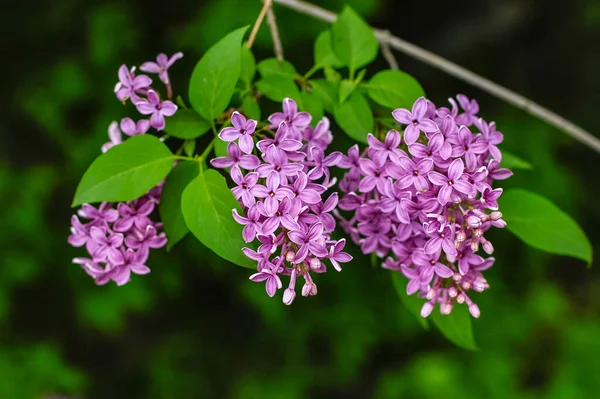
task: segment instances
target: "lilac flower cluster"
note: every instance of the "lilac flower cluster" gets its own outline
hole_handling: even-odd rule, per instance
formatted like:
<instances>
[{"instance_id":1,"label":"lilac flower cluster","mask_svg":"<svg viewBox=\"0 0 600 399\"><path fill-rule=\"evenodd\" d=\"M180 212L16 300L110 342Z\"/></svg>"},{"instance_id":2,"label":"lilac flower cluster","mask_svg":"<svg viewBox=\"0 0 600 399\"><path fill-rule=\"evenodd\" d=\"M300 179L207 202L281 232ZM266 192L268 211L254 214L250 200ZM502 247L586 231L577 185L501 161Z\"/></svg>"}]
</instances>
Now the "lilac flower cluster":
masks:
<instances>
[{"instance_id":1,"label":"lilac flower cluster","mask_svg":"<svg viewBox=\"0 0 600 399\"><path fill-rule=\"evenodd\" d=\"M374 253L385 260L382 267L400 272L408 279L407 294L417 294L426 300L420 314L426 318L439 302L441 314L450 314L455 303L466 303L472 316L479 317L480 311L469 295L470 291L482 292L490 286L481 273L493 265L494 257L484 258L477 253L481 247L486 254L493 254L493 246L483 235L490 227L505 227L497 201L503 189L492 189L493 181L506 179L512 175L511 171L498 167L502 155L497 146L503 139L494 122L488 123L476 115L479 110L477 102L459 94L457 98L462 113L454 99L449 99L451 107L438 107L424 98L417 99L411 110L395 109L392 116L405 127L403 134L391 129L381 141L371 134L367 135L369 146L362 154L356 145L343 157L338 166L349 170L339 184L340 190L347 194L340 200L339 209L354 212L348 221L339 212L335 212L345 230L364 253Z\"/></svg>"},{"instance_id":2,"label":"lilac flower cluster","mask_svg":"<svg viewBox=\"0 0 600 399\"><path fill-rule=\"evenodd\" d=\"M145 264L148 258L150 248L162 248L168 240L162 231L162 224L152 221L150 217L159 201L162 190L162 182L142 197L125 203L103 203L97 208L86 203L71 219L71 234L67 240L72 246L86 248L90 258L74 258L73 262L80 265L100 286L111 280L121 285L129 282L131 273L146 274L151 271ZM102 153L123 142L123 133L129 137L147 133L151 127L161 131L165 126L165 116L172 116L177 110L177 106L168 100L161 101L158 92L151 87L152 79L145 75L135 75L135 67L129 69L123 64L118 71L119 80L114 90L118 99L124 103L130 98L142 115L150 115L150 119L141 119L137 121L127 117L118 122L112 122L108 128L109 141L102 146ZM164 54L159 54L156 62L145 62L140 68L143 72L157 73L161 81L166 85L168 97L172 98L172 91L167 69L178 59L182 57L183 53L178 53L169 58ZM83 223L80 218L86 219Z\"/></svg>"},{"instance_id":3,"label":"lilac flower cluster","mask_svg":"<svg viewBox=\"0 0 600 399\"><path fill-rule=\"evenodd\" d=\"M95 281L100 286L111 280L116 282L120 286L129 281L131 273L143 275L151 271L145 264L148 258L150 248L160 248L166 245L167 239L162 229L162 224L154 222L149 217L159 202L162 189L162 183L142 197L130 202L117 204L104 202L97 208L88 204L84 204L77 214L72 216L71 234L68 239L69 243L76 247L85 246L90 258L74 258L73 262L80 265ZM87 220L84 224L79 217Z\"/></svg>"},{"instance_id":4,"label":"lilac flower cluster","mask_svg":"<svg viewBox=\"0 0 600 399\"><path fill-rule=\"evenodd\" d=\"M302 277L305 282L301 291L303 296L316 295L317 287L310 273L321 273L327 271L323 260L327 259L337 271L341 271L340 263L348 262L353 258L344 251L345 239L335 240L330 237L337 223L331 213L338 204L338 194L334 193L325 198L325 191L336 183L336 178L331 178L329 168L338 164L343 156L340 152L334 152L326 155L326 150L332 139L328 120L325 116L314 128L310 126L311 115L305 112L298 112L297 104L287 97L283 102L283 112L274 113L268 119L270 124L257 131L257 122L234 112L231 118L232 126L221 130L219 137L229 143L227 150L229 156L212 159L211 164L218 168L230 168L230 175L236 186L231 190L242 206L243 215L233 209L233 218L243 226L243 239L249 243L257 241L259 245L257 249L243 248L243 252L251 259L257 261L258 272L249 277L254 282L265 282L267 294L272 297L282 286L281 275L290 276L288 287L283 292L283 302L290 306L296 295L295 286L297 277ZM257 137L262 139L255 144Z\"/></svg>"}]
</instances>

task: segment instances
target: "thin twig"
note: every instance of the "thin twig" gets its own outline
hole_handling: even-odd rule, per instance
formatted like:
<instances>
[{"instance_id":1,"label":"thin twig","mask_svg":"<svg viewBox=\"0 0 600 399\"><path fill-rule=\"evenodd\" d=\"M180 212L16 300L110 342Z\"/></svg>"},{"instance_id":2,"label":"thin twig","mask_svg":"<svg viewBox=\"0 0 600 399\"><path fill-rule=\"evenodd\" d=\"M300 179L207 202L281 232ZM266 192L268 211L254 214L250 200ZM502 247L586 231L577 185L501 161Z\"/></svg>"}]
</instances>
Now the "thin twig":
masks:
<instances>
[{"instance_id":1,"label":"thin twig","mask_svg":"<svg viewBox=\"0 0 600 399\"><path fill-rule=\"evenodd\" d=\"M274 52L276 57L279 62L283 62L284 56L283 49L277 25L274 11L271 6L267 12L267 24L269 25L274 47Z\"/></svg>"},{"instance_id":2,"label":"thin twig","mask_svg":"<svg viewBox=\"0 0 600 399\"><path fill-rule=\"evenodd\" d=\"M247 42L247 48L251 48L255 39L259 29L265 16L265 15L272 5L272 0L264 0L264 3L251 32L250 36Z\"/></svg>"},{"instance_id":3,"label":"thin twig","mask_svg":"<svg viewBox=\"0 0 600 399\"><path fill-rule=\"evenodd\" d=\"M460 66L437 55L397 37L392 36L379 29L373 29L379 43L387 43L390 47L443 71L517 107L535 116L569 135L596 151L600 153L600 140L585 130L555 113L539 105L519 94L495 83ZM337 14L306 2L299 0L272 0L273 2L302 13L327 22L332 23L337 19Z\"/></svg>"},{"instance_id":4,"label":"thin twig","mask_svg":"<svg viewBox=\"0 0 600 399\"><path fill-rule=\"evenodd\" d=\"M380 43L383 56L389 65L391 70L398 70L399 68L397 61L389 46L389 38L391 37L391 33L387 30L382 32L387 36L387 40L381 40Z\"/></svg>"}]
</instances>

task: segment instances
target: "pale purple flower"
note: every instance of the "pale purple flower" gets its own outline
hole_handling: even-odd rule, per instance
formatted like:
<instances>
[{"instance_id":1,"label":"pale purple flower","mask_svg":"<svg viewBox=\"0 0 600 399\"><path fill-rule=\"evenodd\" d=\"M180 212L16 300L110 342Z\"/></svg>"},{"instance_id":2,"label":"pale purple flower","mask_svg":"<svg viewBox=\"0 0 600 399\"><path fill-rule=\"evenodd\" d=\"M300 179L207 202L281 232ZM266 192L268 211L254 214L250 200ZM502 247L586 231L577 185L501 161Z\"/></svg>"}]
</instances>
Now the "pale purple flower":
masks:
<instances>
[{"instance_id":1,"label":"pale purple flower","mask_svg":"<svg viewBox=\"0 0 600 399\"><path fill-rule=\"evenodd\" d=\"M293 193L291 189L283 184L278 173L273 172L268 175L266 182L266 186L260 185L254 186L252 192L257 198L265 198L264 202L266 211L269 215L275 213L280 201L284 198L293 198Z\"/></svg>"},{"instance_id":2,"label":"pale purple flower","mask_svg":"<svg viewBox=\"0 0 600 399\"><path fill-rule=\"evenodd\" d=\"M232 180L238 185L231 190L237 200L241 200L245 207L252 207L256 202L256 198L255 198L258 179L258 174L254 172L249 173L244 176L238 167L234 166L230 172Z\"/></svg>"},{"instance_id":3,"label":"pale purple flower","mask_svg":"<svg viewBox=\"0 0 600 399\"><path fill-rule=\"evenodd\" d=\"M432 171L434 165L433 160L429 158L425 158L415 162L411 159L407 157L401 157L398 161L400 167L403 172L401 176L391 176L394 177L399 178L398 183L399 188L403 189L414 186L416 190L423 191L430 189L427 177L428 173Z\"/></svg>"},{"instance_id":4,"label":"pale purple flower","mask_svg":"<svg viewBox=\"0 0 600 399\"><path fill-rule=\"evenodd\" d=\"M293 198L302 202L306 204L315 204L321 202L321 194L313 188L307 185L309 184L308 176L303 172L299 172L297 177L294 182L290 188L293 194Z\"/></svg>"},{"instance_id":5,"label":"pale purple flower","mask_svg":"<svg viewBox=\"0 0 600 399\"><path fill-rule=\"evenodd\" d=\"M487 123L482 119L480 118L475 122L475 126L479 129L482 134L483 140L488 143L488 150L491 156L498 161L502 161L502 154L500 150L497 146L499 144L503 141L503 136L501 132L496 131L496 126L495 122Z\"/></svg>"},{"instance_id":6,"label":"pale purple flower","mask_svg":"<svg viewBox=\"0 0 600 399\"><path fill-rule=\"evenodd\" d=\"M479 135L475 135L465 126L461 126L458 131L458 133L454 140L454 144L452 148L452 157L465 157L467 168L471 171L475 169L478 164L478 156L487 152L488 148L488 143Z\"/></svg>"},{"instance_id":7,"label":"pale purple flower","mask_svg":"<svg viewBox=\"0 0 600 399\"><path fill-rule=\"evenodd\" d=\"M311 115L306 112L298 112L298 108L296 102L288 97L283 100L283 113L273 113L268 119L271 124L271 129L279 126L281 122L286 122L291 127L294 132L292 139L300 140L302 139L302 135L301 131L307 127L312 119Z\"/></svg>"},{"instance_id":8,"label":"pale purple flower","mask_svg":"<svg viewBox=\"0 0 600 399\"><path fill-rule=\"evenodd\" d=\"M123 243L124 238L122 233L117 233L107 232L93 225L90 230L90 238L87 240L86 247L95 262L102 262L107 260L113 264L119 264L123 263L123 257L119 248Z\"/></svg>"},{"instance_id":9,"label":"pale purple flower","mask_svg":"<svg viewBox=\"0 0 600 399\"><path fill-rule=\"evenodd\" d=\"M71 219L71 229L70 227L71 234L68 238L69 244L75 247L80 247L86 244L90 237L89 231L87 227L81 223L76 215L73 215Z\"/></svg>"},{"instance_id":10,"label":"pale purple flower","mask_svg":"<svg viewBox=\"0 0 600 399\"><path fill-rule=\"evenodd\" d=\"M274 138L267 138L260 140L257 144L258 149L263 153L266 153L269 148L273 147L277 150L281 151L283 156L287 156L301 149L303 145L301 141L296 139L292 139L290 134L291 130L290 126L283 121L278 127L276 132Z\"/></svg>"},{"instance_id":11,"label":"pale purple flower","mask_svg":"<svg viewBox=\"0 0 600 399\"><path fill-rule=\"evenodd\" d=\"M404 132L404 140L407 145L410 145L416 142L419 137L421 131L428 133L435 132L439 130L438 126L431 119L424 117L427 110L427 99L420 97L415 103L412 108L412 112L401 108L397 109L392 112L393 117L399 122L407 125Z\"/></svg>"},{"instance_id":12,"label":"pale purple flower","mask_svg":"<svg viewBox=\"0 0 600 399\"><path fill-rule=\"evenodd\" d=\"M173 65L175 61L183 57L183 53L178 52L169 58L166 54L162 53L159 54L156 59L156 62L146 62L141 65L140 68L141 71L149 73L157 73L161 81L165 84L170 84L168 69Z\"/></svg>"},{"instance_id":13,"label":"pale purple flower","mask_svg":"<svg viewBox=\"0 0 600 399\"><path fill-rule=\"evenodd\" d=\"M114 146L122 143L122 134L119 128L119 124L114 120L109 126L108 131L108 135L110 141L102 145L101 150L104 153Z\"/></svg>"},{"instance_id":14,"label":"pale purple flower","mask_svg":"<svg viewBox=\"0 0 600 399\"><path fill-rule=\"evenodd\" d=\"M453 275L453 271L447 266L439 262L440 251L432 253L427 253L421 250L416 250L411 257L412 261L415 265L420 267L420 271L419 276L421 284L429 284L435 275L444 278L449 278Z\"/></svg>"},{"instance_id":15,"label":"pale purple flower","mask_svg":"<svg viewBox=\"0 0 600 399\"><path fill-rule=\"evenodd\" d=\"M339 198L337 193L332 193L325 202L318 201L318 203L310 205L310 209L313 215L315 215L322 224L325 232L332 232L335 228L336 223L334 218L330 213L334 210L338 203Z\"/></svg>"},{"instance_id":16,"label":"pale purple flower","mask_svg":"<svg viewBox=\"0 0 600 399\"><path fill-rule=\"evenodd\" d=\"M117 283L119 287L130 281L130 276L132 272L138 275L145 275L151 272L150 270L145 264L146 257L132 250L123 250L122 252L123 264L115 265L109 274L109 278Z\"/></svg>"},{"instance_id":17,"label":"pale purple flower","mask_svg":"<svg viewBox=\"0 0 600 399\"><path fill-rule=\"evenodd\" d=\"M332 142L333 138L332 134L330 130L330 122L327 117L323 117L317 124L314 129L309 125L304 129L303 140L306 144L304 147L304 151L308 151L312 147L317 147L323 150Z\"/></svg>"},{"instance_id":18,"label":"pale purple flower","mask_svg":"<svg viewBox=\"0 0 600 399\"><path fill-rule=\"evenodd\" d=\"M295 208L293 202L288 199L290 198L283 198L281 202L277 203L276 208L270 210L265 204L264 208L261 202L257 206L260 213L267 217L262 224L262 232L266 235L274 233L280 226L288 230L296 230L300 229L300 226L294 219L299 211L299 208Z\"/></svg>"},{"instance_id":19,"label":"pale purple flower","mask_svg":"<svg viewBox=\"0 0 600 399\"><path fill-rule=\"evenodd\" d=\"M134 122L131 118L127 117L121 120L120 124L120 128L122 132L128 136L132 136L144 134L149 130L150 126L150 121L146 119L138 120L138 123Z\"/></svg>"},{"instance_id":20,"label":"pale purple flower","mask_svg":"<svg viewBox=\"0 0 600 399\"><path fill-rule=\"evenodd\" d=\"M263 234L262 229L262 224L260 221L262 216L255 205L252 205L246 212L246 217L239 215L237 209L233 209L232 213L235 220L240 224L244 226L242 233L242 236L245 242L251 242L255 239L258 234Z\"/></svg>"},{"instance_id":21,"label":"pale purple flower","mask_svg":"<svg viewBox=\"0 0 600 399\"><path fill-rule=\"evenodd\" d=\"M487 167L488 171L488 175L491 179L498 180L504 180L512 176L513 172L508 169L504 168L500 168L500 162L494 159L489 162Z\"/></svg>"},{"instance_id":22,"label":"pale purple flower","mask_svg":"<svg viewBox=\"0 0 600 399\"><path fill-rule=\"evenodd\" d=\"M342 168L349 169L359 168L360 153L358 145L354 145L348 149L348 155L343 155L338 164L338 167Z\"/></svg>"},{"instance_id":23,"label":"pale purple flower","mask_svg":"<svg viewBox=\"0 0 600 399\"><path fill-rule=\"evenodd\" d=\"M122 65L118 71L119 82L115 85L114 91L117 97L120 101L125 102L129 97L134 102L139 100L138 91L146 91L152 83L152 79L145 75L141 75L135 76L135 66L128 70L126 65Z\"/></svg>"},{"instance_id":24,"label":"pale purple flower","mask_svg":"<svg viewBox=\"0 0 600 399\"><path fill-rule=\"evenodd\" d=\"M219 157L215 158L210 161L211 165L217 168L226 168L238 165L242 168L249 170L254 170L260 163L259 157L252 155L243 154L238 146L235 142L229 142L227 149L228 157Z\"/></svg>"},{"instance_id":25,"label":"pale purple flower","mask_svg":"<svg viewBox=\"0 0 600 399\"><path fill-rule=\"evenodd\" d=\"M484 259L481 256L474 254L470 247L471 246L464 246L464 248L458 252L457 257L458 268L461 275L465 275L469 272L471 268L474 268L484 263Z\"/></svg>"},{"instance_id":26,"label":"pale purple flower","mask_svg":"<svg viewBox=\"0 0 600 399\"><path fill-rule=\"evenodd\" d=\"M460 193L468 195L473 195L474 187L465 180L461 180L464 174L464 164L461 158L454 160L449 167L447 176L435 171L429 172L428 176L430 181L435 185L441 186L438 196L438 200L442 206L451 201L453 193Z\"/></svg>"},{"instance_id":27,"label":"pale purple flower","mask_svg":"<svg viewBox=\"0 0 600 399\"><path fill-rule=\"evenodd\" d=\"M109 223L115 222L119 217L118 211L111 207L110 203L104 202L97 208L88 204L83 204L81 209L76 213L80 216L92 221L94 225L101 226L105 226Z\"/></svg>"},{"instance_id":28,"label":"pale purple flower","mask_svg":"<svg viewBox=\"0 0 600 399\"><path fill-rule=\"evenodd\" d=\"M287 158L282 151L278 151L275 146L271 145L267 150L263 158L268 163L259 165L256 170L260 177L266 177L273 173L279 175L282 181L286 184L288 175L289 177L296 176L303 168L302 164L294 163L289 163Z\"/></svg>"},{"instance_id":29,"label":"pale purple flower","mask_svg":"<svg viewBox=\"0 0 600 399\"><path fill-rule=\"evenodd\" d=\"M395 130L389 130L383 143L370 133L367 136L367 141L370 147L370 151L373 151L373 159L383 158L383 162L388 159L391 161L396 161L400 157L406 156L406 153L398 148L401 142L401 137L399 132Z\"/></svg>"},{"instance_id":30,"label":"pale purple flower","mask_svg":"<svg viewBox=\"0 0 600 399\"><path fill-rule=\"evenodd\" d=\"M457 250L454 244L454 234L453 230L449 225L441 226L441 229L433 229L428 232L428 234L430 237L424 247L425 253L430 254L434 254L442 250L449 256L456 256Z\"/></svg>"},{"instance_id":31,"label":"pale purple flower","mask_svg":"<svg viewBox=\"0 0 600 399\"><path fill-rule=\"evenodd\" d=\"M319 147L312 147L309 151L311 158L313 167L308 173L308 178L311 180L315 180L319 179L324 176L326 181L329 181L330 175L329 171L329 167L337 165L340 161L343 155L339 152L333 152L326 156L325 155L323 150Z\"/></svg>"},{"instance_id":32,"label":"pale purple flower","mask_svg":"<svg viewBox=\"0 0 600 399\"><path fill-rule=\"evenodd\" d=\"M481 204L484 205L485 208L493 210L498 210L499 206L497 201L501 194L502 194L503 190L502 188L493 189L487 185L482 192L480 199Z\"/></svg>"},{"instance_id":33,"label":"pale purple flower","mask_svg":"<svg viewBox=\"0 0 600 399\"><path fill-rule=\"evenodd\" d=\"M143 231L151 222L148 217L154 209L155 203L151 201L148 201L138 208L132 204L120 203L117 208L117 209L121 218L114 223L114 230L118 232L125 232L129 230L134 226Z\"/></svg>"},{"instance_id":34,"label":"pale purple flower","mask_svg":"<svg viewBox=\"0 0 600 399\"><path fill-rule=\"evenodd\" d=\"M323 225L320 223L316 223L308 229L304 229L288 232L288 236L291 241L299 245L300 247L297 252L294 261L296 263L301 263L310 253L318 257L324 257L328 255L326 248L321 244L318 243L318 239L322 236L323 230Z\"/></svg>"},{"instance_id":35,"label":"pale purple flower","mask_svg":"<svg viewBox=\"0 0 600 399\"><path fill-rule=\"evenodd\" d=\"M168 117L174 115L178 107L172 102L168 100L161 101L157 93L153 90L148 90L147 96L147 100L143 100L136 102L136 106L139 112L144 115L151 115L150 120L150 125L157 130L160 131L164 129L166 124L165 120L165 116Z\"/></svg>"},{"instance_id":36,"label":"pale purple flower","mask_svg":"<svg viewBox=\"0 0 600 399\"><path fill-rule=\"evenodd\" d=\"M458 94L457 99L460 105L464 112L456 117L456 123L465 125L470 126L476 122L477 120L476 114L479 112L479 106L476 100L469 100L466 96L462 94Z\"/></svg>"},{"instance_id":37,"label":"pale purple flower","mask_svg":"<svg viewBox=\"0 0 600 399\"><path fill-rule=\"evenodd\" d=\"M274 296L277 290L282 288L282 284L281 280L277 274L276 271L277 268L269 262L266 262L272 267L268 268L266 267L261 269L259 273L256 273L250 276L249 279L254 282L259 282L266 281L265 287L267 293L270 297Z\"/></svg>"},{"instance_id":38,"label":"pale purple flower","mask_svg":"<svg viewBox=\"0 0 600 399\"><path fill-rule=\"evenodd\" d=\"M339 263L346 263L352 261L353 257L347 253L341 251L344 249L346 241L345 239L341 239L334 244L330 248L328 257L334 267L338 271L342 271L341 267Z\"/></svg>"},{"instance_id":39,"label":"pale purple flower","mask_svg":"<svg viewBox=\"0 0 600 399\"><path fill-rule=\"evenodd\" d=\"M131 234L126 237L124 241L129 248L138 250L138 254L142 257L147 258L149 253L149 248L161 248L167 244L167 238L165 233L158 234L156 229L153 225L149 225L143 230L133 229Z\"/></svg>"},{"instance_id":40,"label":"pale purple flower","mask_svg":"<svg viewBox=\"0 0 600 399\"><path fill-rule=\"evenodd\" d=\"M243 115L236 111L231 115L231 120L233 127L229 127L223 128L219 134L219 138L224 141L230 142L238 140L241 151L247 154L251 153L254 147L253 135L257 125L257 121L253 120L247 120Z\"/></svg>"},{"instance_id":41,"label":"pale purple flower","mask_svg":"<svg viewBox=\"0 0 600 399\"><path fill-rule=\"evenodd\" d=\"M365 177L361 180L358 187L361 192L371 192L376 186L379 193L384 192L384 188L387 181L388 174L385 160L381 159L375 161L365 158L359 159L360 170Z\"/></svg>"},{"instance_id":42,"label":"pale purple flower","mask_svg":"<svg viewBox=\"0 0 600 399\"><path fill-rule=\"evenodd\" d=\"M435 133L430 136L427 146L421 143L415 143L409 146L408 150L412 156L418 159L431 158L438 167L443 168L448 167L451 161L449 158L451 154L451 147L449 143L445 143L443 135L440 133ZM444 144L447 144L448 152L445 158L442 156L441 151L444 147Z\"/></svg>"}]
</instances>

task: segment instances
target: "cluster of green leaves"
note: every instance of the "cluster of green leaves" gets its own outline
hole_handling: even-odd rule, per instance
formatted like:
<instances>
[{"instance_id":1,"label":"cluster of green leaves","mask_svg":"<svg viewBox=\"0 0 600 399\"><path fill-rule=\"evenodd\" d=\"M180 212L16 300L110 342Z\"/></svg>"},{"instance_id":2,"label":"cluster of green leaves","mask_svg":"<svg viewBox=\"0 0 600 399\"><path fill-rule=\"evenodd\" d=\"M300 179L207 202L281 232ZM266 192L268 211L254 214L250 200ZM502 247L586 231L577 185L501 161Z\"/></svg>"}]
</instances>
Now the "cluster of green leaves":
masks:
<instances>
[{"instance_id":1,"label":"cluster of green leaves","mask_svg":"<svg viewBox=\"0 0 600 399\"><path fill-rule=\"evenodd\" d=\"M257 63L251 51L241 44L247 27L233 31L210 48L199 61L191 76L188 95L191 108L187 108L181 97L177 100L182 107L167 123L166 130L169 136L185 140L175 155L158 137L147 135L134 137L100 156L85 173L77 190L73 205L99 201L119 202L138 198L166 178L159 210L169 241L169 250L190 231L206 246L222 258L240 266L254 268L253 263L243 255L241 229L231 216L232 209L239 209L239 205L229 190L225 180L217 171L205 168L206 158L214 148L215 155L225 155L225 144L213 137L200 156L196 155L196 146L208 132L216 135L217 128L229 123L228 112L237 108L251 118L261 120L261 98L279 102L288 97L296 101L300 109L310 113L315 123L326 114L332 115L338 127L356 142L365 143L368 132L379 133L400 126L389 116L391 109L410 108L416 99L425 95L421 86L413 77L399 70L379 71L366 80L367 67L378 55L378 43L372 29L356 12L346 6L331 28L318 35L314 47L314 65L304 74L300 74L291 62L268 58ZM530 246L552 253L574 256L591 264L592 249L584 233L571 218L543 197L520 189L506 191L500 201L508 229ZM448 317L433 313L429 320L449 339L463 348L476 349L470 318L465 306L457 307ZM427 329L428 321L420 318L421 298L406 295L404 278L395 272L393 279L399 298ZM505 153L502 166L515 169L531 169L532 165L512 154Z\"/></svg>"}]
</instances>

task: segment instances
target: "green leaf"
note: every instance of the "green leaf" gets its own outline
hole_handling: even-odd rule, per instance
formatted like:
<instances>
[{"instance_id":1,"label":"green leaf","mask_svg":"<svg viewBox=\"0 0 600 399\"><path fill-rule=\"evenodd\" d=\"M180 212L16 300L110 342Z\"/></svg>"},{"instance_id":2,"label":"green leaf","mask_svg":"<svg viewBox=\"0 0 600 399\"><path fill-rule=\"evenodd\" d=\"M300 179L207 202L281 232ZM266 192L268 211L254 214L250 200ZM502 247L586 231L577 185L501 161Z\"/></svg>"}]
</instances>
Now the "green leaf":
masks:
<instances>
[{"instance_id":1,"label":"green leaf","mask_svg":"<svg viewBox=\"0 0 600 399\"><path fill-rule=\"evenodd\" d=\"M337 57L334 52L332 46L332 34L330 30L325 30L319 34L315 42L314 53L315 65L319 67L325 67L329 66L337 68L343 67L344 65Z\"/></svg>"},{"instance_id":2,"label":"green leaf","mask_svg":"<svg viewBox=\"0 0 600 399\"><path fill-rule=\"evenodd\" d=\"M332 27L332 43L333 49L337 57L344 65L348 66L352 74L359 68L368 64L374 60L378 51L378 44L372 28L350 7L346 6Z\"/></svg>"},{"instance_id":3,"label":"green leaf","mask_svg":"<svg viewBox=\"0 0 600 399\"><path fill-rule=\"evenodd\" d=\"M135 136L130 138L122 144L113 147L96 159L90 166L83 176L77 188L72 206L77 206L85 203L104 202L117 202L133 200L142 196L167 176L172 167L174 156L165 144L156 137L148 134Z\"/></svg>"},{"instance_id":4,"label":"green leaf","mask_svg":"<svg viewBox=\"0 0 600 399\"><path fill-rule=\"evenodd\" d=\"M342 77L340 73L331 67L325 67L323 71L325 76L326 80L336 85L342 80Z\"/></svg>"},{"instance_id":5,"label":"green leaf","mask_svg":"<svg viewBox=\"0 0 600 399\"><path fill-rule=\"evenodd\" d=\"M296 84L289 76L274 74L276 75L267 75L260 79L256 84L258 90L268 98L274 101L279 102L283 101L284 98L289 97L298 102L301 101L300 93Z\"/></svg>"},{"instance_id":6,"label":"green leaf","mask_svg":"<svg viewBox=\"0 0 600 399\"><path fill-rule=\"evenodd\" d=\"M190 182L194 180L198 175L199 171L199 163L191 161L183 161L178 164L169 175L165 182L161 196L159 207L160 216L168 239L167 248L168 251L187 234L189 230L184 219L181 209L181 201L183 192Z\"/></svg>"},{"instance_id":7,"label":"green leaf","mask_svg":"<svg viewBox=\"0 0 600 399\"><path fill-rule=\"evenodd\" d=\"M268 58L258 63L257 67L261 77L272 75L282 75L293 79L297 74L295 67L289 62L285 60L281 62L275 58Z\"/></svg>"},{"instance_id":8,"label":"green leaf","mask_svg":"<svg viewBox=\"0 0 600 399\"><path fill-rule=\"evenodd\" d=\"M255 76L256 72L256 64L255 59L250 49L249 50L246 46L242 46L241 59L241 64L240 79L244 82L246 86L250 86Z\"/></svg>"},{"instance_id":9,"label":"green leaf","mask_svg":"<svg viewBox=\"0 0 600 399\"><path fill-rule=\"evenodd\" d=\"M354 92L344 104L337 105L334 112L334 117L336 122L346 134L355 140L363 143L367 143L367 134L373 131L374 122L372 112L368 103L364 97L358 92Z\"/></svg>"},{"instance_id":10,"label":"green leaf","mask_svg":"<svg viewBox=\"0 0 600 399\"><path fill-rule=\"evenodd\" d=\"M399 70L386 70L377 73L371 79L367 86L369 96L378 104L389 109L404 108L411 109L414 102L420 97L425 96L424 91L418 82L411 76Z\"/></svg>"},{"instance_id":11,"label":"green leaf","mask_svg":"<svg viewBox=\"0 0 600 399\"><path fill-rule=\"evenodd\" d=\"M478 350L474 339L472 327L472 318L469 312L466 304L461 305L455 304L452 311L449 315L442 315L435 309L429 317L441 333L449 340L458 346L470 350Z\"/></svg>"},{"instance_id":12,"label":"green leaf","mask_svg":"<svg viewBox=\"0 0 600 399\"><path fill-rule=\"evenodd\" d=\"M241 215L241 211L239 204L227 186L225 180L217 171L210 169L204 171L185 188L181 201L182 212L186 223L191 232L207 247L224 259L243 267L255 268L257 264L243 254L242 248L248 245L242 240L242 227L233 219L232 210L236 208Z\"/></svg>"},{"instance_id":13,"label":"green leaf","mask_svg":"<svg viewBox=\"0 0 600 399\"><path fill-rule=\"evenodd\" d=\"M241 62L241 47L242 39L248 27L238 29L228 34L208 50L197 64L191 76L189 88L189 98L193 108L204 118L211 121L220 116L226 109L232 97L237 82L240 76Z\"/></svg>"},{"instance_id":14,"label":"green leaf","mask_svg":"<svg viewBox=\"0 0 600 399\"><path fill-rule=\"evenodd\" d=\"M429 325L426 318L421 317L420 312L422 307L424 303L424 298L419 298L417 294L411 295L406 294L407 279L399 272L394 271L391 275L393 284L398 296L404 305L409 311L409 312L415 316L424 329L429 330Z\"/></svg>"},{"instance_id":15,"label":"green leaf","mask_svg":"<svg viewBox=\"0 0 600 399\"><path fill-rule=\"evenodd\" d=\"M313 94L319 99L324 107L328 112L333 113L334 109L338 102L338 90L336 86L332 83L324 79L318 79L309 81Z\"/></svg>"},{"instance_id":16,"label":"green leaf","mask_svg":"<svg viewBox=\"0 0 600 399\"><path fill-rule=\"evenodd\" d=\"M339 91L339 100L340 104L343 104L350 95L351 95L355 88L355 86L354 82L347 79L345 79L341 81Z\"/></svg>"},{"instance_id":17,"label":"green leaf","mask_svg":"<svg viewBox=\"0 0 600 399\"><path fill-rule=\"evenodd\" d=\"M508 229L529 246L554 254L571 256L586 261L590 266L592 262L592 247L586 235L573 219L547 199L537 194L521 189L510 189L505 191L499 200L501 210Z\"/></svg>"},{"instance_id":18,"label":"green leaf","mask_svg":"<svg viewBox=\"0 0 600 399\"><path fill-rule=\"evenodd\" d=\"M303 90L301 94L302 96L302 102L303 106L302 110L308 112L312 117L312 121L311 123L313 126L320 121L324 114L323 106L318 97L313 94Z\"/></svg>"},{"instance_id":19,"label":"green leaf","mask_svg":"<svg viewBox=\"0 0 600 399\"><path fill-rule=\"evenodd\" d=\"M182 139L194 139L201 136L211 129L211 122L204 119L195 111L191 109L181 109L171 117L166 119L166 124L165 131L171 136Z\"/></svg>"},{"instance_id":20,"label":"green leaf","mask_svg":"<svg viewBox=\"0 0 600 399\"><path fill-rule=\"evenodd\" d=\"M259 121L261 120L261 111L257 101L253 96L249 95L244 97L242 101L241 107L247 117Z\"/></svg>"},{"instance_id":21,"label":"green leaf","mask_svg":"<svg viewBox=\"0 0 600 399\"><path fill-rule=\"evenodd\" d=\"M184 142L183 149L183 150L186 156L191 157L193 157L195 152L196 145L196 141L194 140L187 140Z\"/></svg>"},{"instance_id":22,"label":"green leaf","mask_svg":"<svg viewBox=\"0 0 600 399\"><path fill-rule=\"evenodd\" d=\"M526 161L509 152L502 150L502 159L500 165L501 167L511 169L516 169L529 170L533 168L533 165Z\"/></svg>"}]
</instances>

